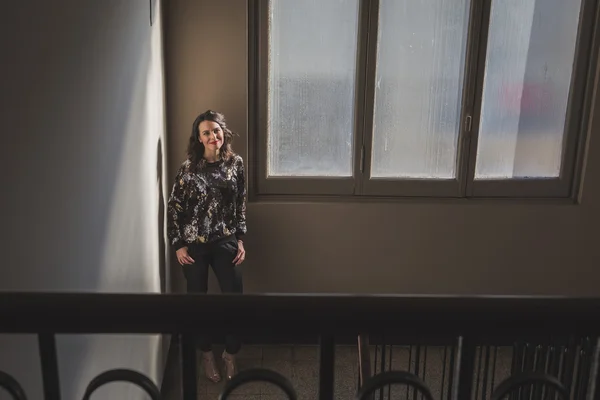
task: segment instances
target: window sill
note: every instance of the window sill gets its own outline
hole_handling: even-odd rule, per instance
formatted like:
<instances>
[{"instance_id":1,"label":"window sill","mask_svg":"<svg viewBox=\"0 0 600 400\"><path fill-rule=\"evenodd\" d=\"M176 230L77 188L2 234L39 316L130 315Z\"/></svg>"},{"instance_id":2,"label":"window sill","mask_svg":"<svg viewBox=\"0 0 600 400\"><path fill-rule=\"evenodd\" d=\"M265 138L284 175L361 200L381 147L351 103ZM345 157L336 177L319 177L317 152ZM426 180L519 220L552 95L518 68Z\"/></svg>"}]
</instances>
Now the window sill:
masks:
<instances>
[{"instance_id":1,"label":"window sill","mask_svg":"<svg viewBox=\"0 0 600 400\"><path fill-rule=\"evenodd\" d=\"M360 196L356 195L349 196L337 195L325 196L321 195L249 195L248 204L301 203L346 203L350 204L355 203L369 203L367 204L380 203L419 204L470 205L532 205L547 206L549 205L578 206L580 203L578 199L572 197L558 198L513 198L491 197L411 197Z\"/></svg>"}]
</instances>

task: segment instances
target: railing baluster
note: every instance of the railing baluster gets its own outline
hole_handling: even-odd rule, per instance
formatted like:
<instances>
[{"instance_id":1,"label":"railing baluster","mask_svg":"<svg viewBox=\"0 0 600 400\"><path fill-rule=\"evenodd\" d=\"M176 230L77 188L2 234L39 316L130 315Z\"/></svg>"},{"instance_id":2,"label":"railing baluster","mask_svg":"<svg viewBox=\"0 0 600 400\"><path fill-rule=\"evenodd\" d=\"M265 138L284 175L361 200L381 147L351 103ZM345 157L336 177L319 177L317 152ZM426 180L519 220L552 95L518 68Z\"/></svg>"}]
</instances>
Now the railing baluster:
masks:
<instances>
[{"instance_id":1,"label":"railing baluster","mask_svg":"<svg viewBox=\"0 0 600 400\"><path fill-rule=\"evenodd\" d=\"M476 372L475 393L475 399L479 399L479 393L481 377L481 373L483 353L483 347L476 348L476 352L478 361L477 362Z\"/></svg>"},{"instance_id":2,"label":"railing baluster","mask_svg":"<svg viewBox=\"0 0 600 400\"><path fill-rule=\"evenodd\" d=\"M385 372L386 351L385 337L383 336L382 335L381 354L380 367L380 371L381 373ZM379 398L380 400L384 400L384 387L379 388Z\"/></svg>"},{"instance_id":3,"label":"railing baluster","mask_svg":"<svg viewBox=\"0 0 600 400\"><path fill-rule=\"evenodd\" d=\"M546 370L548 374L558 377L558 371L555 373L554 371L555 367L554 365L556 361L556 350L555 352L556 346L552 341L548 348L548 364ZM546 399L551 398L551 388L544 387L542 395L541 400L545 400Z\"/></svg>"},{"instance_id":4,"label":"railing baluster","mask_svg":"<svg viewBox=\"0 0 600 400\"><path fill-rule=\"evenodd\" d=\"M529 356L530 352L530 347L531 347L528 341L524 346L521 361L521 372L529 372L528 365ZM529 387L529 385L525 385L525 387L519 387L518 394L519 392L519 400L529 400L527 395Z\"/></svg>"},{"instance_id":5,"label":"railing baluster","mask_svg":"<svg viewBox=\"0 0 600 400\"><path fill-rule=\"evenodd\" d=\"M369 336L364 334L360 334L358 338L358 347L359 369L359 387L363 385L365 381L371 377L372 375L370 352Z\"/></svg>"},{"instance_id":6,"label":"railing baluster","mask_svg":"<svg viewBox=\"0 0 600 400\"><path fill-rule=\"evenodd\" d=\"M589 375L588 380L588 385L587 400L594 400L596 396L598 371L599 370L600 354L600 337L596 337L595 344L593 348L593 356L591 362L591 366Z\"/></svg>"},{"instance_id":7,"label":"railing baluster","mask_svg":"<svg viewBox=\"0 0 600 400\"><path fill-rule=\"evenodd\" d=\"M583 339L580 343L580 348L578 352L579 356L578 357L576 371L573 381L573 386L574 396L575 400L580 398L580 391L581 381L583 376L585 363L585 351Z\"/></svg>"},{"instance_id":8,"label":"railing baluster","mask_svg":"<svg viewBox=\"0 0 600 400\"><path fill-rule=\"evenodd\" d=\"M513 343L512 353L511 364L510 374L511 376L517 373L517 363L519 351L519 344L520 343L517 342ZM515 400L515 398L514 393L511 392L508 397L508 400Z\"/></svg>"},{"instance_id":9,"label":"railing baluster","mask_svg":"<svg viewBox=\"0 0 600 400\"><path fill-rule=\"evenodd\" d=\"M566 362L567 356L567 346L562 344L558 350L558 368L559 372L557 376L558 376L562 383L563 382L567 387L567 383L565 377L566 364L568 363ZM552 399L556 398L556 392L552 389L550 390L553 390L553 395Z\"/></svg>"},{"instance_id":10,"label":"railing baluster","mask_svg":"<svg viewBox=\"0 0 600 400\"><path fill-rule=\"evenodd\" d=\"M482 394L482 400L486 400L487 396L487 391L489 374L490 352L490 346L486 344L485 349L485 354L484 369L482 385L482 390L481 388Z\"/></svg>"},{"instance_id":11,"label":"railing baluster","mask_svg":"<svg viewBox=\"0 0 600 400\"><path fill-rule=\"evenodd\" d=\"M554 339L549 348L549 362L547 370L549 374L560 378L561 349L560 345ZM545 387L544 392L542 399L553 399L555 396L555 391L551 388Z\"/></svg>"},{"instance_id":12,"label":"railing baluster","mask_svg":"<svg viewBox=\"0 0 600 400\"><path fill-rule=\"evenodd\" d=\"M42 372L44 396L45 400L61 400L57 355L55 336L53 333L40 333L38 336L39 352Z\"/></svg>"},{"instance_id":13,"label":"railing baluster","mask_svg":"<svg viewBox=\"0 0 600 400\"><path fill-rule=\"evenodd\" d=\"M420 369L420 364L421 348L420 344L416 344L415 355L415 363L414 372L415 376L419 377ZM418 396L418 391L414 390L413 391L413 400L417 400Z\"/></svg>"},{"instance_id":14,"label":"railing baluster","mask_svg":"<svg viewBox=\"0 0 600 400\"><path fill-rule=\"evenodd\" d=\"M449 366L448 388L447 391L447 400L456 399L454 390L455 384L455 369L456 365L455 360L456 346L452 344L451 348Z\"/></svg>"},{"instance_id":15,"label":"railing baluster","mask_svg":"<svg viewBox=\"0 0 600 400\"><path fill-rule=\"evenodd\" d=\"M393 360L393 346L394 345L390 344L389 354L388 367L388 371L392 371L393 367L392 358ZM391 396L392 384L388 385L388 400L391 400Z\"/></svg>"},{"instance_id":16,"label":"railing baluster","mask_svg":"<svg viewBox=\"0 0 600 400\"><path fill-rule=\"evenodd\" d=\"M335 340L333 336L329 335L322 335L320 338L320 364L319 387L319 400L333 400L334 396L334 383L335 353Z\"/></svg>"},{"instance_id":17,"label":"railing baluster","mask_svg":"<svg viewBox=\"0 0 600 400\"><path fill-rule=\"evenodd\" d=\"M185 333L181 335L181 350L182 372L182 377L183 399L186 400L197 400L197 363L195 339L195 335L191 333Z\"/></svg>"},{"instance_id":18,"label":"railing baluster","mask_svg":"<svg viewBox=\"0 0 600 400\"><path fill-rule=\"evenodd\" d=\"M532 341L528 354L527 363L527 371L535 372L537 367L537 363L539 358L539 353L541 346ZM533 398L536 388L537 384L533 384L526 387L527 390L525 399L530 400L534 400Z\"/></svg>"},{"instance_id":19,"label":"railing baluster","mask_svg":"<svg viewBox=\"0 0 600 400\"><path fill-rule=\"evenodd\" d=\"M379 349L378 344L375 344L374 347L374 358L373 367L374 365L373 375L377 375L378 373L378 359ZM379 371L382 372L384 371Z\"/></svg>"},{"instance_id":20,"label":"railing baluster","mask_svg":"<svg viewBox=\"0 0 600 400\"><path fill-rule=\"evenodd\" d=\"M548 344L544 346L544 350L543 352L544 356L543 367L537 369L540 371L545 373L550 374L550 358L551 346L552 345ZM546 386L542 386L539 390L539 395L540 396L535 399L543 400L545 398L546 392Z\"/></svg>"},{"instance_id":21,"label":"railing baluster","mask_svg":"<svg viewBox=\"0 0 600 400\"><path fill-rule=\"evenodd\" d=\"M458 373L458 384L456 388L456 395L453 399L468 400L472 399L473 381L476 346L472 340L461 336L459 339L459 354L457 362L459 366Z\"/></svg>"},{"instance_id":22,"label":"railing baluster","mask_svg":"<svg viewBox=\"0 0 600 400\"><path fill-rule=\"evenodd\" d=\"M422 378L424 382L426 381L426 377L427 361L428 351L428 347L426 344L424 349L423 372L423 376ZM425 399L424 398L424 395L422 391L421 396L421 400Z\"/></svg>"},{"instance_id":23,"label":"railing baluster","mask_svg":"<svg viewBox=\"0 0 600 400\"><path fill-rule=\"evenodd\" d=\"M408 365L406 371L410 371L411 370L412 362L412 351L413 347L411 344L409 347L409 352ZM407 384L406 389L406 400L409 400L409 396L410 388Z\"/></svg>"},{"instance_id":24,"label":"railing baluster","mask_svg":"<svg viewBox=\"0 0 600 400\"><path fill-rule=\"evenodd\" d=\"M440 399L444 399L444 390L446 373L447 361L448 346L444 346L443 360L442 363L442 373L441 382L440 395Z\"/></svg>"},{"instance_id":25,"label":"railing baluster","mask_svg":"<svg viewBox=\"0 0 600 400\"><path fill-rule=\"evenodd\" d=\"M539 372L538 370L540 362L541 354L542 350L542 346L538 344L537 346L532 346L533 348L532 364L531 368L532 372ZM529 397L528 395L529 400L537 400L536 396L538 389L541 386L537 384L533 384L529 390Z\"/></svg>"},{"instance_id":26,"label":"railing baluster","mask_svg":"<svg viewBox=\"0 0 600 400\"><path fill-rule=\"evenodd\" d=\"M491 379L490 386L490 393L494 392L495 386L495 381L496 367L498 351L498 346L494 346L493 360L492 363Z\"/></svg>"},{"instance_id":27,"label":"railing baluster","mask_svg":"<svg viewBox=\"0 0 600 400\"><path fill-rule=\"evenodd\" d=\"M589 370L591 365L592 357L593 356L591 347L590 338L585 338L582 342L581 356L580 363L580 367L578 373L576 393L576 398L585 398L586 395L587 385L589 378Z\"/></svg>"},{"instance_id":28,"label":"railing baluster","mask_svg":"<svg viewBox=\"0 0 600 400\"><path fill-rule=\"evenodd\" d=\"M521 346L520 355L518 361L517 359L519 371L521 372L525 372L527 371L526 367L527 363L527 357L529 349L529 343L523 343ZM525 400L524 393L524 389L522 386L518 388L517 395L517 399L520 400Z\"/></svg>"},{"instance_id":29,"label":"railing baluster","mask_svg":"<svg viewBox=\"0 0 600 400\"><path fill-rule=\"evenodd\" d=\"M590 378L590 373L591 375L594 360L595 346L594 342L592 337L588 337L586 340L586 348L587 346L586 352L587 356L586 357L586 363L584 379L582 382L583 387L583 391L587 397L590 387L588 385Z\"/></svg>"},{"instance_id":30,"label":"railing baluster","mask_svg":"<svg viewBox=\"0 0 600 400\"><path fill-rule=\"evenodd\" d=\"M573 337L569 339L568 347L565 347L565 351L563 377L562 381L570 393L571 393L573 387L573 383L574 371L576 367L577 349L577 343Z\"/></svg>"}]
</instances>

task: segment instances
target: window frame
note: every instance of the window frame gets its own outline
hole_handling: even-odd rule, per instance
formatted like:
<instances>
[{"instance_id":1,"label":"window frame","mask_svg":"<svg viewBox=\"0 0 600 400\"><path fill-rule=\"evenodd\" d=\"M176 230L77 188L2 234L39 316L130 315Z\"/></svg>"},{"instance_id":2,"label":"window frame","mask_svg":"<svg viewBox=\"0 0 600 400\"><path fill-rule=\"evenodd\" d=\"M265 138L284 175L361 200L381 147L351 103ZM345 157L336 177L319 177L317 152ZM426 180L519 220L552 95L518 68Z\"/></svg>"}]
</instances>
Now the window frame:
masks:
<instances>
[{"instance_id":1,"label":"window frame","mask_svg":"<svg viewBox=\"0 0 600 400\"><path fill-rule=\"evenodd\" d=\"M367 73L367 97L369 101L369 108L366 114L364 141L363 143L365 155L364 170L360 177L362 190L360 194L367 196L420 197L433 197L460 198L464 196L465 187L466 165L464 161L467 157L466 140L468 136L468 126L467 118L472 108L473 91L475 78L472 65L478 61L474 59L479 27L476 23L477 18L473 18L479 13L478 0L470 0L466 48L463 73L463 85L461 97L461 106L455 170L456 174L454 179L423 179L371 178L372 151L374 132L373 128L374 118L377 50L379 27L379 15L380 1L376 0L366 1L371 4L370 17L371 29L369 33L372 45L369 49L371 62L368 66Z\"/></svg>"},{"instance_id":2,"label":"window frame","mask_svg":"<svg viewBox=\"0 0 600 400\"><path fill-rule=\"evenodd\" d=\"M379 13L380 0L359 0L354 112L354 126L353 177L305 177L301 176L267 177L268 144L269 0L248 0L248 113L249 127L248 153L249 166L248 170L249 192L251 198L280 196L296 198L306 196L321 198L472 198L567 199L576 197L581 174L583 146L590 115L599 43L600 0L582 0L566 114L560 178L489 180L474 179L490 16L492 0L470 0L470 4L458 142L455 179L408 179L370 178L373 128Z\"/></svg>"},{"instance_id":3,"label":"window frame","mask_svg":"<svg viewBox=\"0 0 600 400\"><path fill-rule=\"evenodd\" d=\"M579 171L582 167L579 158L578 143L585 138L585 128L590 115L589 98L593 91L595 65L597 61L597 53L598 4L598 0L581 0L581 6L575 44L572 72L563 131L563 146L559 178L514 179L496 179L474 180L479 133L479 126L483 96L485 67L492 0L483 0L481 38L478 57L481 61L478 66L475 99L475 108L473 114L473 127L470 143L466 197L475 198L568 198L574 197L576 190L575 180L579 177ZM592 58L592 53L596 56Z\"/></svg>"},{"instance_id":4,"label":"window frame","mask_svg":"<svg viewBox=\"0 0 600 400\"><path fill-rule=\"evenodd\" d=\"M253 18L256 24L255 34L257 63L255 65L255 73L250 79L254 79L256 97L255 111L258 118L256 122L257 134L256 158L258 162L254 163L257 170L256 178L257 192L263 195L322 195L326 196L335 195L355 195L356 180L354 176L359 159L361 132L357 132L359 116L356 111L362 109L361 88L358 84L355 88L354 116L353 158L351 162L353 167L353 176L341 177L268 176L267 172L268 164L268 108L269 100L268 96L269 72L269 0L250 0L254 5L254 13ZM359 0L358 22L359 21L357 38L358 42L357 54L360 61L364 56L361 52L360 39L364 37L361 31L363 17L363 2ZM361 65L357 65L355 82L360 82Z\"/></svg>"}]
</instances>

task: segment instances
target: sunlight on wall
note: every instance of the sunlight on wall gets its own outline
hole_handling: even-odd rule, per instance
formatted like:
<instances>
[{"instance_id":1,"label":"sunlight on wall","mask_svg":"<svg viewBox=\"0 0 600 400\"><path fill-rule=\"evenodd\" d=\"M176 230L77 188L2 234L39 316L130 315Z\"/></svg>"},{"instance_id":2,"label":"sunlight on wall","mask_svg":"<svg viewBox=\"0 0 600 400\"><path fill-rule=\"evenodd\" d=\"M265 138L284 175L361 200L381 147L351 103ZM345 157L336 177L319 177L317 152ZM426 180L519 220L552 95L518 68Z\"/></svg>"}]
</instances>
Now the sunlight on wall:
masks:
<instances>
[{"instance_id":1,"label":"sunlight on wall","mask_svg":"<svg viewBox=\"0 0 600 400\"><path fill-rule=\"evenodd\" d=\"M164 154L165 133L163 87L164 83L162 59L162 33L160 5L157 1L150 42L150 56L146 74L140 74L135 87L140 88L133 98L119 169L114 196L112 201L101 264L98 289L102 292L160 292L160 278L161 252L160 240L164 241L164 235L159 230L160 211L159 206L160 196L164 197L164 190L158 185L165 169L156 163L165 163L165 156L158 160L157 149ZM64 345L78 341L86 341L85 353L81 354L83 368L79 373L78 386L75 390L76 396L81 397L88 382L101 372L118 366L132 369L144 373L160 386L163 362L159 356L162 350L162 335L91 335L86 337L63 336ZM100 388L95 395L97 399L124 398L144 398L145 394L136 386L124 383L116 383ZM141 154L141 157L130 157L131 154ZM137 251L131 246L142 246Z\"/></svg>"},{"instance_id":2,"label":"sunlight on wall","mask_svg":"<svg viewBox=\"0 0 600 400\"><path fill-rule=\"evenodd\" d=\"M127 368L146 374L159 388L162 375L161 362L158 355L161 350L161 335L62 335L57 338L58 351L64 353L65 348L81 348L83 351L77 355L84 361L76 381L70 382L61 381L63 398L81 398L89 382L97 375L107 370L117 368ZM147 397L136 385L118 382L103 386L94 393L93 400L108 399L146 399ZM59 360L59 365L70 361L63 358Z\"/></svg>"},{"instance_id":3,"label":"sunlight on wall","mask_svg":"<svg viewBox=\"0 0 600 400\"><path fill-rule=\"evenodd\" d=\"M139 82L134 86L139 88L133 99L120 164L109 216L101 265L101 273L98 289L103 292L160 292L160 278L158 269L160 264L159 243L163 236L159 231L158 220L159 216L157 178L157 144L164 143L163 81L161 42L161 24L158 18L153 25L150 43L150 55L146 73L138 76ZM141 157L131 157L132 154L141 154ZM131 246L142 246L137 251Z\"/></svg>"}]
</instances>

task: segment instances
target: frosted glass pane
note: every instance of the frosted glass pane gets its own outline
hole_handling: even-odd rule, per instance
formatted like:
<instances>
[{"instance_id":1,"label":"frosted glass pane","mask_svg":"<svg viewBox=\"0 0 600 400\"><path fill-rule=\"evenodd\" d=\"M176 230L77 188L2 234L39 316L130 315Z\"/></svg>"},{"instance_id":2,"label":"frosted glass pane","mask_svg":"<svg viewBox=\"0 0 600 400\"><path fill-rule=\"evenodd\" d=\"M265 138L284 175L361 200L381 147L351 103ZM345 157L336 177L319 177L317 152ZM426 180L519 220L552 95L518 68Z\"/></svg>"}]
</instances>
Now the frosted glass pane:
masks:
<instances>
[{"instance_id":1,"label":"frosted glass pane","mask_svg":"<svg viewBox=\"0 0 600 400\"><path fill-rule=\"evenodd\" d=\"M269 176L352 176L353 130L359 0L276 0L270 2L270 26L268 172Z\"/></svg>"},{"instance_id":2,"label":"frosted glass pane","mask_svg":"<svg viewBox=\"0 0 600 400\"><path fill-rule=\"evenodd\" d=\"M469 0L381 0L380 6L375 105L371 177L448 179L455 177L457 148L468 25Z\"/></svg>"},{"instance_id":3,"label":"frosted glass pane","mask_svg":"<svg viewBox=\"0 0 600 400\"><path fill-rule=\"evenodd\" d=\"M477 179L543 178L559 177L561 164L565 119L572 69L580 8L580 0L494 0L492 4L488 42L475 177Z\"/></svg>"}]
</instances>

